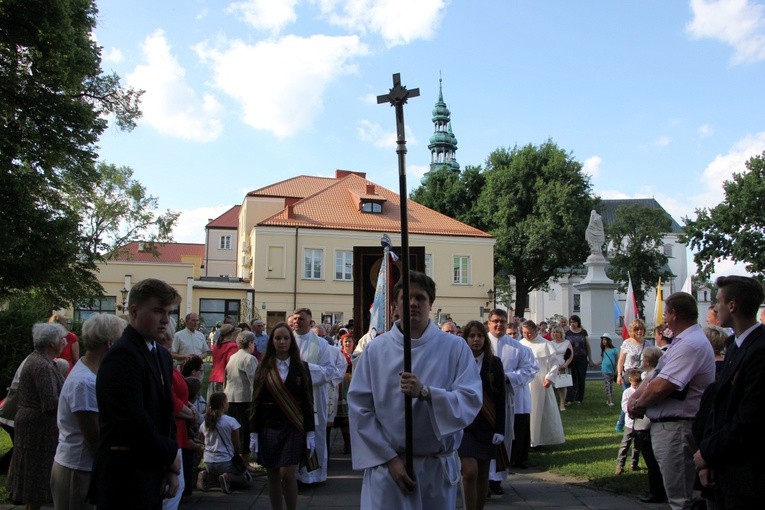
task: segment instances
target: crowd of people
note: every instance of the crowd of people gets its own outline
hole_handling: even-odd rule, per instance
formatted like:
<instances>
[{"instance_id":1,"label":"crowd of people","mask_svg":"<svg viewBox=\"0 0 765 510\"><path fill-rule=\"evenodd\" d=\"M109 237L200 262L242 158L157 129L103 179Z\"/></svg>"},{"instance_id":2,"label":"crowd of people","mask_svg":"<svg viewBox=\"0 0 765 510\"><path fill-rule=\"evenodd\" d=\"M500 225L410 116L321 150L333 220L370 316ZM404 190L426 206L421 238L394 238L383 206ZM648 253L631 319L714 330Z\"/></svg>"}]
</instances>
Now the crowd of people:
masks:
<instances>
[{"instance_id":1,"label":"crowd of people","mask_svg":"<svg viewBox=\"0 0 765 510\"><path fill-rule=\"evenodd\" d=\"M199 329L199 315L190 313L177 333L171 313L181 296L165 282L148 278L132 286L125 320L110 314L94 314L82 324L82 340L67 330L68 322L58 314L32 328L33 352L20 364L12 385L15 413L2 425L14 435L7 483L12 500L33 509L52 502L55 508L178 508L182 496L216 487L225 492L250 486L254 474L266 474L271 508L295 509L299 484L326 484L331 428L341 430L344 454L350 454L354 469L364 470L360 508L454 508L461 493L464 509L482 509L491 494L501 494L510 468L527 469L530 452L566 442L560 413L583 402L587 368L594 365L587 331L577 315L552 325L509 317L504 309L491 309L487 322L473 320L461 327L450 320L439 326L429 319L436 292L434 281L422 273L410 273L409 303L404 302L401 281L393 289L396 315L409 307L409 331L397 320L390 329L358 347L352 330L315 324L310 308L300 308L268 332L260 319L236 325L228 319L207 338ZM758 427L762 421L761 389L765 383L765 327L755 319L764 296L761 284L750 277L719 277L717 303L701 329L696 302L690 294L676 293L666 298L663 321L654 330L655 346L646 341L646 324L638 318L628 325L629 337L616 348L609 332L600 335L601 361L606 405L614 406L613 383L624 385L617 431L623 435L616 457L616 477L628 469L641 470L641 456L649 477L644 502L669 502L671 508L756 508L765 492L765 478L758 466ZM402 395L411 398L413 466L407 467ZM403 371L404 335L411 339L411 370ZM208 374L205 359L213 360Z\"/></svg>"}]
</instances>

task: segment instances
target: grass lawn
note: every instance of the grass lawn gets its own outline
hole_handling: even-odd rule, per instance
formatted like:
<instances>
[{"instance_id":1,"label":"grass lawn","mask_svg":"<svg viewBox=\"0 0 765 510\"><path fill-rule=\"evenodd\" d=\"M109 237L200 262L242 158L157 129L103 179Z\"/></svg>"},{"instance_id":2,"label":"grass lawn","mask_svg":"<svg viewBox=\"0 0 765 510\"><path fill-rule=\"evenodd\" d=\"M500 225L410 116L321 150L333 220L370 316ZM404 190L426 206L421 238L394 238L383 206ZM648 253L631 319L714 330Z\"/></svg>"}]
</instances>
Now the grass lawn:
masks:
<instances>
[{"instance_id":1,"label":"grass lawn","mask_svg":"<svg viewBox=\"0 0 765 510\"><path fill-rule=\"evenodd\" d=\"M614 401L617 405L613 407L607 407L602 380L587 382L583 405L570 405L566 411L561 413L566 440L562 445L543 447L542 452L530 452L530 463L533 467L553 473L579 479L593 486L625 494L636 495L642 493L648 486L646 471L633 472L629 470L630 462L628 455L627 469L621 476L614 475L617 454L622 435L615 433L614 427L619 414L622 390L620 386L614 385ZM640 466L646 468L641 457Z\"/></svg>"}]
</instances>

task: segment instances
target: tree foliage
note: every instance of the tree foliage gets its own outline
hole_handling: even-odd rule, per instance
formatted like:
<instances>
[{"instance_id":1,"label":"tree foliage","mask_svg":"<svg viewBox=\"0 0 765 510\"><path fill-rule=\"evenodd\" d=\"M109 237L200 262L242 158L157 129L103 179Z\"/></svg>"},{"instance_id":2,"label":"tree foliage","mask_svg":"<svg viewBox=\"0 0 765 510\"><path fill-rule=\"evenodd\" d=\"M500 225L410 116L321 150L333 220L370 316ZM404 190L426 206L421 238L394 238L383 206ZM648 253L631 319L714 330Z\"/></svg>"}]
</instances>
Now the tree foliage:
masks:
<instances>
[{"instance_id":1,"label":"tree foliage","mask_svg":"<svg viewBox=\"0 0 765 510\"><path fill-rule=\"evenodd\" d=\"M169 210L157 215L158 199L152 195L148 195L144 186L133 178L133 170L125 166L118 167L112 164L99 163L96 181L92 186L72 198L72 203L82 219L81 230L90 253L96 253L108 259L117 255L118 248L133 240L139 239L148 242L150 249L155 242L172 242L172 231L180 214Z\"/></svg>"},{"instance_id":2,"label":"tree foliage","mask_svg":"<svg viewBox=\"0 0 765 510\"><path fill-rule=\"evenodd\" d=\"M567 274L572 267L580 266L586 258L589 249L584 237L591 209L597 209L598 201L592 196L589 178L582 173L580 164L569 154L549 140L539 146L528 145L511 149L500 148L490 154L484 170L474 166L457 177L453 174L433 172L410 197L425 205L492 234L497 239L494 251L495 263L495 286L498 302L503 301L508 304L507 294L511 292L510 277L514 278L515 308L521 311L527 306L529 292L545 287L549 281ZM466 188L460 193L459 187Z\"/></svg>"},{"instance_id":3,"label":"tree foliage","mask_svg":"<svg viewBox=\"0 0 765 510\"><path fill-rule=\"evenodd\" d=\"M755 275L765 276L765 198L765 152L751 158L746 163L746 170L741 173L734 173L731 180L725 182L723 186L725 197L723 201L713 208L696 209L696 220L684 219L684 234L682 240L692 248L699 276L708 278L714 271L716 261L723 258L746 264L746 270Z\"/></svg>"},{"instance_id":4,"label":"tree foliage","mask_svg":"<svg viewBox=\"0 0 765 510\"><path fill-rule=\"evenodd\" d=\"M87 239L79 232L80 217L68 200L96 181L96 142L107 126L107 117L114 114L120 127L131 128L139 114L138 103L141 92L122 88L116 75L103 75L100 66L100 49L90 36L96 21L97 10L92 0L3 0L0 4L0 241L0 299L28 290L37 293L55 305L62 305L97 295L102 290L93 272L98 255L88 251Z\"/></svg>"},{"instance_id":5,"label":"tree foliage","mask_svg":"<svg viewBox=\"0 0 765 510\"><path fill-rule=\"evenodd\" d=\"M644 303L645 295L651 288L656 288L659 277L666 279L674 276L667 266L668 259L663 252L663 235L672 229L672 220L663 210L634 205L625 205L617 208L614 221L606 227L606 237L608 246L609 264L607 275L620 285L620 291L625 291L628 284L628 274L632 281L634 293L640 316L644 318Z\"/></svg>"}]
</instances>

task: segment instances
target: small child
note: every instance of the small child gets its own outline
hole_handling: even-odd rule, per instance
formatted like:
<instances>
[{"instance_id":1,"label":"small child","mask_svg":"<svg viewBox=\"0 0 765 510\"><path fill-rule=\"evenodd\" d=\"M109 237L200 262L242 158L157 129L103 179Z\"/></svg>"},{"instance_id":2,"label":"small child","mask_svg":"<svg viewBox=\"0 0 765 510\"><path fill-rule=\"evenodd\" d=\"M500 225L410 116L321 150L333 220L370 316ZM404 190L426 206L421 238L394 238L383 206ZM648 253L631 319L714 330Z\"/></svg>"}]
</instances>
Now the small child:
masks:
<instances>
[{"instance_id":1,"label":"small child","mask_svg":"<svg viewBox=\"0 0 765 510\"><path fill-rule=\"evenodd\" d=\"M653 503L666 502L666 495L659 466L653 454L652 444L650 438L650 420L645 417L634 420L633 429L633 435L636 447L642 454L647 469L649 488L640 499L642 502ZM645 371L642 375L643 380L649 380L653 377L655 369L661 356L663 355L663 350L658 347L650 346L644 349L643 356L643 367Z\"/></svg>"},{"instance_id":2,"label":"small child","mask_svg":"<svg viewBox=\"0 0 765 510\"><path fill-rule=\"evenodd\" d=\"M210 397L209 405L204 421L199 429L199 437L204 440L205 446L203 457L205 468L198 474L197 488L203 492L208 490L208 477L217 476L222 490L226 493L231 492L231 486L245 487L249 485L251 477L245 468L235 465L235 457L241 458L239 450L239 434L240 424L232 417L225 414L229 407L226 395L222 392L215 392Z\"/></svg>"},{"instance_id":3,"label":"small child","mask_svg":"<svg viewBox=\"0 0 765 510\"><path fill-rule=\"evenodd\" d=\"M639 460L640 451L637 447L637 444L632 444L634 436L633 433L634 420L627 414L625 417L625 427L622 440L619 449L617 457L617 465L615 471L615 475L619 475L623 473L625 465L627 453L631 444L632 446L632 470L637 471L640 469L638 464ZM622 395L621 408L626 414L627 410L627 405L630 397L637 389L641 381L641 371L637 369L631 369L626 372L630 383L630 387L624 390Z\"/></svg>"},{"instance_id":4,"label":"small child","mask_svg":"<svg viewBox=\"0 0 765 510\"><path fill-rule=\"evenodd\" d=\"M617 365L616 361L619 355L619 349L614 347L612 341L610 334L606 332L600 337L601 355L602 359L601 370L604 380L604 387L606 398L606 404L610 407L614 407L613 396L613 384L616 379L616 369Z\"/></svg>"}]
</instances>

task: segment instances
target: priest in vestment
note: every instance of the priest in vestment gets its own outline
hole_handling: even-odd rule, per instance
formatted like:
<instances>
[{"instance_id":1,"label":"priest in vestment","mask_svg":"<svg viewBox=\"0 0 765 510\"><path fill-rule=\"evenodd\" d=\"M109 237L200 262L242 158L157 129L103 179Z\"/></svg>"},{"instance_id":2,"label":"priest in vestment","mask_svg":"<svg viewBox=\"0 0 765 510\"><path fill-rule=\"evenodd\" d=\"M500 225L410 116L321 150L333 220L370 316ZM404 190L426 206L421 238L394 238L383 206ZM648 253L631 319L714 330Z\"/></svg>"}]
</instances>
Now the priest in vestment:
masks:
<instances>
[{"instance_id":1,"label":"priest in vestment","mask_svg":"<svg viewBox=\"0 0 765 510\"><path fill-rule=\"evenodd\" d=\"M523 339L519 342L533 351L539 370L530 383L531 401L531 413L530 442L532 447L565 443L565 438L558 406L550 378L557 374L558 369L556 352L551 343L537 334L537 326L533 321L527 320L522 325Z\"/></svg>"},{"instance_id":2,"label":"priest in vestment","mask_svg":"<svg viewBox=\"0 0 765 510\"><path fill-rule=\"evenodd\" d=\"M375 338L358 358L348 394L353 469L364 470L360 509L365 510L379 509L428 510L455 508L460 478L460 465L457 451L462 438L462 430L474 420L482 405L482 385L479 372L467 343L459 337L442 332L429 318L432 304L435 298L435 282L423 273L410 272L410 298L412 359L412 372L403 372L403 327L399 321L387 332ZM405 471L404 394L412 396L414 480ZM402 281L394 287L394 298L399 312L405 305L402 295Z\"/></svg>"}]
</instances>

